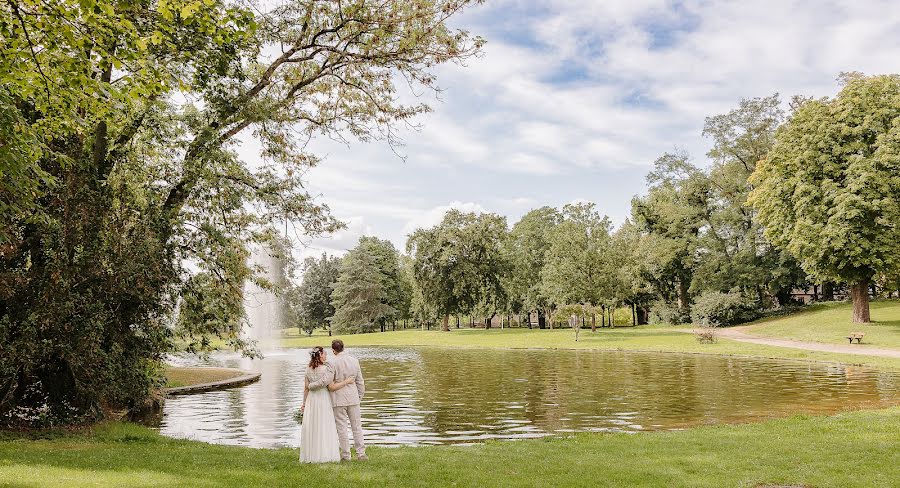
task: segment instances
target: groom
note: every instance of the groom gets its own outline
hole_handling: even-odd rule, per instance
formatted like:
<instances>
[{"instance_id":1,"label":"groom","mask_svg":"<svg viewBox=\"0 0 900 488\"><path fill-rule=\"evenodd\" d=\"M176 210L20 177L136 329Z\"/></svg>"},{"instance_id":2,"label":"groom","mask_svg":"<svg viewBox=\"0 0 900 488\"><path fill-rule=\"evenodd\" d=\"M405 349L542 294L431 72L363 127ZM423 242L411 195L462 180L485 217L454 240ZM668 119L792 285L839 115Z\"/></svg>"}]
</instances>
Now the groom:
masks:
<instances>
[{"instance_id":1,"label":"groom","mask_svg":"<svg viewBox=\"0 0 900 488\"><path fill-rule=\"evenodd\" d=\"M360 403L365 391L363 377L358 359L348 353L344 353L344 343L340 340L333 340L332 346L333 353L328 359L326 364L330 374L326 374L319 380L309 385L311 389L326 386L332 382L339 382L351 377L355 377L355 389L348 385L331 393L332 403L337 431L340 444L342 460L350 460L350 449L348 437L348 424L352 428L356 454L358 460L364 461L368 460L365 452L360 413Z\"/></svg>"}]
</instances>

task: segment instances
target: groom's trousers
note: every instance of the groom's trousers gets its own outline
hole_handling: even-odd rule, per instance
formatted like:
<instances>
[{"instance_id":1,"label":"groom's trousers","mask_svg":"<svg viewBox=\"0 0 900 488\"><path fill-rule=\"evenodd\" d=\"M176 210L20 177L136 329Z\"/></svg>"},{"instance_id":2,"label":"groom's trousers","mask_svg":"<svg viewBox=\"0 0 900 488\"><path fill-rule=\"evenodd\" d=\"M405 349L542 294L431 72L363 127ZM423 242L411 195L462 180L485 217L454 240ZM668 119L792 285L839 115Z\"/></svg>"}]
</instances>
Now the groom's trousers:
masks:
<instances>
[{"instance_id":1,"label":"groom's trousers","mask_svg":"<svg viewBox=\"0 0 900 488\"><path fill-rule=\"evenodd\" d=\"M348 427L352 429L355 449L357 457L365 456L365 446L363 438L360 409L360 404L344 406L337 406L333 407L334 414L340 445L342 459L350 459L350 449L348 435Z\"/></svg>"}]
</instances>

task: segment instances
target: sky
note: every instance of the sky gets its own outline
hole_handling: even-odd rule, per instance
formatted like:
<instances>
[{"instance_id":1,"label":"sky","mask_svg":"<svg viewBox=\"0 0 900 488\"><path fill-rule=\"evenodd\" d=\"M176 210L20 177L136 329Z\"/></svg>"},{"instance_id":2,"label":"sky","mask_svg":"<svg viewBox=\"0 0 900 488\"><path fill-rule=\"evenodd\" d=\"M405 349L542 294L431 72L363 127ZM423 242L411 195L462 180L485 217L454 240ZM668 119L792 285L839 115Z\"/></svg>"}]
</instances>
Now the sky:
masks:
<instances>
[{"instance_id":1,"label":"sky","mask_svg":"<svg viewBox=\"0 0 900 488\"><path fill-rule=\"evenodd\" d=\"M819 1L505 0L488 1L454 18L452 24L487 39L483 56L460 65L445 65L436 70L441 97L425 96L434 111L419 118L420 130L403 132L402 159L384 142L341 144L326 140L314 140L310 148L325 160L308 174L308 189L348 226L332 236L307 240L296 250L299 255L342 254L353 247L362 234L390 239L402 251L410 231L437 224L448 208L502 214L511 225L530 209L546 205L558 207L575 200L592 201L617 224L629 216L631 197L645 192L645 176L658 156L668 151L686 150L696 164L705 165L710 141L702 136L703 118L733 110L742 99L780 93L785 105L792 95L832 96L839 90L838 75L849 70L869 74L900 73L900 2L893 0ZM244 158L256 158L248 144Z\"/></svg>"}]
</instances>

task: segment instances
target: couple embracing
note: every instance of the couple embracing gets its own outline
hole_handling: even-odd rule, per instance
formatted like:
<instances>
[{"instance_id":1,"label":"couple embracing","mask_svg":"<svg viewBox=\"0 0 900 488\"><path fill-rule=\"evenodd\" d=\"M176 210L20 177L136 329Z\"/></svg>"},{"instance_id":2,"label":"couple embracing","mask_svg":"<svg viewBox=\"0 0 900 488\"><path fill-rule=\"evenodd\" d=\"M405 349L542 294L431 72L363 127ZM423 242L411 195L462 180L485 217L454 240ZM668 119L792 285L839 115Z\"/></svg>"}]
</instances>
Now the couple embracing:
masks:
<instances>
[{"instance_id":1,"label":"couple embracing","mask_svg":"<svg viewBox=\"0 0 900 488\"><path fill-rule=\"evenodd\" d=\"M316 463L346 461L350 461L350 450L348 436L348 427L352 428L357 460L367 460L361 425L360 402L364 394L364 382L358 359L345 352L342 340L333 340L332 345L332 355L329 359L325 350L320 346L313 348L309 365L306 370L301 433L300 461L306 463Z\"/></svg>"}]
</instances>

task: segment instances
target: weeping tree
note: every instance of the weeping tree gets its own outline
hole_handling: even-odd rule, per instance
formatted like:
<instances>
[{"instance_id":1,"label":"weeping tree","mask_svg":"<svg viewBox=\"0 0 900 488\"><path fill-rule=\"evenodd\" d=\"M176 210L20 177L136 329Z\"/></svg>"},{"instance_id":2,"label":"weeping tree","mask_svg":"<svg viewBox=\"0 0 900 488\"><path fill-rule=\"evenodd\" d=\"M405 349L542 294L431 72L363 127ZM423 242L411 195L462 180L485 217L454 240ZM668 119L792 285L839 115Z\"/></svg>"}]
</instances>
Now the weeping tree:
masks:
<instances>
[{"instance_id":1,"label":"weeping tree","mask_svg":"<svg viewBox=\"0 0 900 488\"><path fill-rule=\"evenodd\" d=\"M97 1L93 0L22 0L0 3L0 154L5 158L0 173L2 228L0 232L0 415L3 423L45 423L102 418L104 407L140 406L160 382L161 358L179 343L201 352L217 337L246 352L253 348L239 337L243 282L249 279L269 287L247 263L248 246L273 241L272 223L286 225L298 235L315 236L341 226L303 187L302 177L319 159L305 150L310 137L322 136L343 140L383 140L396 146L395 128L429 109L424 103L401 104L396 81L420 94L437 88L433 67L477 54L483 41L446 25L448 20L474 1L440 0L233 2L218 0ZM257 161L249 165L234 152L239 136L256 138L262 148Z\"/></svg>"},{"instance_id":2,"label":"weeping tree","mask_svg":"<svg viewBox=\"0 0 900 488\"><path fill-rule=\"evenodd\" d=\"M777 132L774 146L765 159L758 163L751 180L755 187L748 202L757 210L767 238L796 257L806 272L824 281L841 281L849 284L853 303L852 322L865 323L870 321L869 285L879 274L892 275L900 268L900 114L900 75L867 77L852 73L843 77L844 86L835 98L795 100L791 117Z\"/></svg>"}]
</instances>

